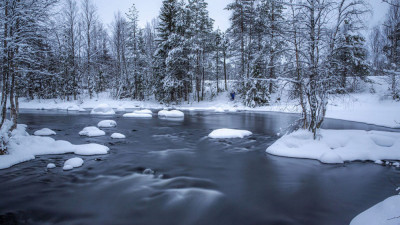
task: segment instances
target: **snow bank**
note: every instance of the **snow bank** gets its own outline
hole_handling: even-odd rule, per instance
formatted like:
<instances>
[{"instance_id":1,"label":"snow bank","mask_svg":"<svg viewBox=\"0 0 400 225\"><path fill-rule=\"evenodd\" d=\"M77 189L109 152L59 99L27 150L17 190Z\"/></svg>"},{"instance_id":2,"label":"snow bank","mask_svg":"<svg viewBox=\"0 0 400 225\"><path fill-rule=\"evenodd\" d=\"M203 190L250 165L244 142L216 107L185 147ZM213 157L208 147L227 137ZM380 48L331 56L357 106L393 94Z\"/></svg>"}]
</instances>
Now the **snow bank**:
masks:
<instances>
[{"instance_id":1,"label":"snow bank","mask_svg":"<svg viewBox=\"0 0 400 225\"><path fill-rule=\"evenodd\" d=\"M152 118L152 114L145 114L131 113L127 113L123 115L123 117L130 118Z\"/></svg>"},{"instance_id":2,"label":"snow bank","mask_svg":"<svg viewBox=\"0 0 400 225\"><path fill-rule=\"evenodd\" d=\"M118 112L125 112L126 110L124 107L120 106L115 110Z\"/></svg>"},{"instance_id":3,"label":"snow bank","mask_svg":"<svg viewBox=\"0 0 400 225\"><path fill-rule=\"evenodd\" d=\"M124 139L127 137L125 135L118 133L113 133L111 136L111 138L116 139Z\"/></svg>"},{"instance_id":4,"label":"snow bank","mask_svg":"<svg viewBox=\"0 0 400 225\"><path fill-rule=\"evenodd\" d=\"M97 115L114 115L115 113L115 111L107 104L101 104L92 109L92 110L90 114Z\"/></svg>"},{"instance_id":5,"label":"snow bank","mask_svg":"<svg viewBox=\"0 0 400 225\"><path fill-rule=\"evenodd\" d=\"M52 169L56 167L57 166L53 163L49 163L47 166L48 169Z\"/></svg>"},{"instance_id":6,"label":"snow bank","mask_svg":"<svg viewBox=\"0 0 400 225\"><path fill-rule=\"evenodd\" d=\"M178 118L184 117L184 113L180 111L176 110L166 111L168 110L162 110L158 112L158 116L161 117Z\"/></svg>"},{"instance_id":7,"label":"snow bank","mask_svg":"<svg viewBox=\"0 0 400 225\"><path fill-rule=\"evenodd\" d=\"M73 153L79 155L93 155L108 154L109 148L105 146L97 144L92 144L74 145L69 142L60 140L57 141L52 138L48 137L34 136L29 135L26 131L26 126L22 125L18 125L17 129L13 131L8 143L8 154L0 156L0 169L8 168L16 164L35 159L35 156L42 155L58 154Z\"/></svg>"},{"instance_id":8,"label":"snow bank","mask_svg":"<svg viewBox=\"0 0 400 225\"><path fill-rule=\"evenodd\" d=\"M298 158L316 159L324 163L342 163L345 161L354 161L358 160L365 161L392 160L400 160L400 133L376 131L348 130L321 130L321 138L318 140L313 140L313 136L311 132L304 130L299 130L290 134L283 136L267 149L266 152L273 155Z\"/></svg>"},{"instance_id":9,"label":"snow bank","mask_svg":"<svg viewBox=\"0 0 400 225\"><path fill-rule=\"evenodd\" d=\"M226 111L224 109L219 107L220 108L217 108L213 111L217 112L222 113Z\"/></svg>"},{"instance_id":10,"label":"snow bank","mask_svg":"<svg viewBox=\"0 0 400 225\"><path fill-rule=\"evenodd\" d=\"M218 129L211 132L208 136L208 137L216 139L219 138L242 138L246 136L252 135L252 132L245 130L228 129L224 128L225 129Z\"/></svg>"},{"instance_id":11,"label":"snow bank","mask_svg":"<svg viewBox=\"0 0 400 225\"><path fill-rule=\"evenodd\" d=\"M365 224L372 225L396 225L400 224L400 195L396 195L388 198L382 202L381 202L367 210L357 216L351 221L350 225L367 225Z\"/></svg>"},{"instance_id":12,"label":"snow bank","mask_svg":"<svg viewBox=\"0 0 400 225\"><path fill-rule=\"evenodd\" d=\"M116 121L112 120L102 120L104 121L100 121L97 126L100 128L109 128L116 127L117 125Z\"/></svg>"},{"instance_id":13,"label":"snow bank","mask_svg":"<svg viewBox=\"0 0 400 225\"><path fill-rule=\"evenodd\" d=\"M85 127L81 132L80 130L79 135L84 136L92 137L101 136L105 135L105 132L101 130L96 127L92 126L88 127Z\"/></svg>"},{"instance_id":14,"label":"snow bank","mask_svg":"<svg viewBox=\"0 0 400 225\"><path fill-rule=\"evenodd\" d=\"M34 134L36 136L47 136L56 135L56 132L48 128L43 128L43 129L35 131Z\"/></svg>"},{"instance_id":15,"label":"snow bank","mask_svg":"<svg viewBox=\"0 0 400 225\"><path fill-rule=\"evenodd\" d=\"M67 106L67 111L79 111L81 108L77 105L72 105L68 107Z\"/></svg>"},{"instance_id":16,"label":"snow bank","mask_svg":"<svg viewBox=\"0 0 400 225\"><path fill-rule=\"evenodd\" d=\"M80 167L82 166L84 162L83 159L79 158L80 157L76 157L74 158L68 159L64 164L63 170L72 170L74 168Z\"/></svg>"}]
</instances>

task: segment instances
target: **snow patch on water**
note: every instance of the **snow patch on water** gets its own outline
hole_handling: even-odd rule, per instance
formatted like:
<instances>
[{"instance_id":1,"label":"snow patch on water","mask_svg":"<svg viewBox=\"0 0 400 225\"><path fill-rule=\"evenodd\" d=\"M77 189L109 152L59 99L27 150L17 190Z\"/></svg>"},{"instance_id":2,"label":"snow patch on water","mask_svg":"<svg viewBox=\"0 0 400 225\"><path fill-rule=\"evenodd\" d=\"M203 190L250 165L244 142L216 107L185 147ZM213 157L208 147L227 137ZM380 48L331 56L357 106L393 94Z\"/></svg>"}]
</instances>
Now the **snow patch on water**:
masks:
<instances>
[{"instance_id":1,"label":"snow patch on water","mask_svg":"<svg viewBox=\"0 0 400 225\"><path fill-rule=\"evenodd\" d=\"M56 135L56 132L48 128L43 128L43 129L35 131L34 134L36 136L47 136Z\"/></svg>"},{"instance_id":2,"label":"snow patch on water","mask_svg":"<svg viewBox=\"0 0 400 225\"><path fill-rule=\"evenodd\" d=\"M126 137L126 136L120 133L113 133L111 136L111 138L116 139L125 139Z\"/></svg>"},{"instance_id":3,"label":"snow patch on water","mask_svg":"<svg viewBox=\"0 0 400 225\"><path fill-rule=\"evenodd\" d=\"M74 158L68 159L64 164L63 170L72 170L74 168L80 167L82 166L84 162L82 158L76 157Z\"/></svg>"},{"instance_id":4,"label":"snow patch on water","mask_svg":"<svg viewBox=\"0 0 400 225\"><path fill-rule=\"evenodd\" d=\"M224 129L218 129L211 132L208 136L208 137L216 139L221 138L245 138L243 137L248 136L252 135L252 132L246 130L242 130L232 129L222 128Z\"/></svg>"},{"instance_id":5,"label":"snow patch on water","mask_svg":"<svg viewBox=\"0 0 400 225\"><path fill-rule=\"evenodd\" d=\"M105 132L96 127L92 126L88 127L85 127L81 132L80 130L79 135L84 136L92 137L103 136L105 135Z\"/></svg>"},{"instance_id":6,"label":"snow patch on water","mask_svg":"<svg viewBox=\"0 0 400 225\"><path fill-rule=\"evenodd\" d=\"M100 121L97 126L100 128L109 128L116 127L117 125L116 121L112 120L102 120L104 121Z\"/></svg>"}]
</instances>

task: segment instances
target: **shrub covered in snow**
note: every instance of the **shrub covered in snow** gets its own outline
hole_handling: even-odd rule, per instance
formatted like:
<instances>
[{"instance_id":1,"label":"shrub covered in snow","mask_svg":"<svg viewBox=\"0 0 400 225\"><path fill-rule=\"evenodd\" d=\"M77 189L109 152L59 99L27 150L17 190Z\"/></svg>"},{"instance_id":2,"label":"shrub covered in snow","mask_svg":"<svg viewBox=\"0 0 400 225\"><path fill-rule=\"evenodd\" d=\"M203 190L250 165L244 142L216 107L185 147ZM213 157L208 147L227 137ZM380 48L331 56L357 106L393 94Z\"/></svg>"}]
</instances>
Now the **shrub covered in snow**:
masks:
<instances>
[{"instance_id":1,"label":"shrub covered in snow","mask_svg":"<svg viewBox=\"0 0 400 225\"><path fill-rule=\"evenodd\" d=\"M92 126L88 127L85 127L81 132L80 130L79 135L84 136L92 137L101 136L105 135L105 132L96 127Z\"/></svg>"},{"instance_id":2,"label":"shrub covered in snow","mask_svg":"<svg viewBox=\"0 0 400 225\"><path fill-rule=\"evenodd\" d=\"M117 125L116 121L112 120L102 120L104 121L100 121L97 126L100 128L107 128L116 127Z\"/></svg>"},{"instance_id":3,"label":"shrub covered in snow","mask_svg":"<svg viewBox=\"0 0 400 225\"><path fill-rule=\"evenodd\" d=\"M246 136L252 135L252 132L246 130L242 130L230 129L222 128L224 129L218 129L211 132L208 136L208 137L217 139L218 138L242 138Z\"/></svg>"},{"instance_id":4,"label":"shrub covered in snow","mask_svg":"<svg viewBox=\"0 0 400 225\"><path fill-rule=\"evenodd\" d=\"M115 111L107 104L101 104L92 109L91 114L98 115L111 115L115 114Z\"/></svg>"},{"instance_id":5,"label":"shrub covered in snow","mask_svg":"<svg viewBox=\"0 0 400 225\"><path fill-rule=\"evenodd\" d=\"M43 129L35 131L34 134L36 136L47 136L56 135L56 132L48 128L43 128Z\"/></svg>"}]
</instances>

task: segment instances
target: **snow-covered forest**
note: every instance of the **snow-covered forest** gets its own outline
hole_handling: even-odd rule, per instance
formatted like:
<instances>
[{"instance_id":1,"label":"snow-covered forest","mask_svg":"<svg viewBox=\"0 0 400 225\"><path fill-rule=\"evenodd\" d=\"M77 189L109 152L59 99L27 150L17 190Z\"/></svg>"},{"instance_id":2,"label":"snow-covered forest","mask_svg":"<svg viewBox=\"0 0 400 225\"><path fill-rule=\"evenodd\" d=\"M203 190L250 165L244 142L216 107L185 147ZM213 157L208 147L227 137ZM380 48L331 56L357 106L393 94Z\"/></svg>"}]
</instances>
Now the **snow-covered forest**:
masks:
<instances>
[{"instance_id":1,"label":"snow-covered forest","mask_svg":"<svg viewBox=\"0 0 400 225\"><path fill-rule=\"evenodd\" d=\"M6 116L6 106L11 106L11 117L16 125L19 98L76 100L84 94L91 98L100 92L108 92L114 99L156 100L162 103L176 103L200 101L211 98L225 91L234 91L245 105L252 107L270 104L272 94L288 84L291 88L291 99L297 99L302 109L302 126L315 132L323 121L329 96L359 91L360 81L368 82L368 75L386 75L390 77L390 96L394 99L399 99L399 87L396 75L399 62L398 31L400 17L398 0L387 1L391 5L385 23L368 32L370 43L362 34L366 28L364 20L370 9L365 0L236 0L225 6L231 13L231 26L227 31L213 30L213 19L208 16L207 3L203 0L180 1L176 0L163 1L159 16L144 27L138 25L138 12L133 4L126 14L116 13L113 24L103 24L98 18L95 1L89 0L5 0L0 3L1 24L2 104L2 123Z\"/></svg>"}]
</instances>

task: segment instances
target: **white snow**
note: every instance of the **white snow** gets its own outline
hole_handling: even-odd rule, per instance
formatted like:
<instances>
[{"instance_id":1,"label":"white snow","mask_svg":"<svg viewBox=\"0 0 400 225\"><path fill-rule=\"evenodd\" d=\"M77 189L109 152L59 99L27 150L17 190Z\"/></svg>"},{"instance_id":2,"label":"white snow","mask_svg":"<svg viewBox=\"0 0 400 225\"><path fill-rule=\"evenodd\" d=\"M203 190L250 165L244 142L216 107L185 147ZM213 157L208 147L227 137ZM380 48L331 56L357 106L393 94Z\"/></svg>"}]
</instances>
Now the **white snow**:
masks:
<instances>
[{"instance_id":1,"label":"white snow","mask_svg":"<svg viewBox=\"0 0 400 225\"><path fill-rule=\"evenodd\" d=\"M266 150L267 153L280 156L299 158L315 159L325 163L342 163L346 161L354 161L358 160L365 161L382 162L378 160L400 160L400 133L377 131L347 130L325 130L321 129L319 139L314 140L311 132L304 130L299 130L290 134L285 135L279 139Z\"/></svg>"},{"instance_id":2,"label":"white snow","mask_svg":"<svg viewBox=\"0 0 400 225\"><path fill-rule=\"evenodd\" d=\"M223 109L224 108L219 107L215 109L215 113L216 112L222 113L226 111Z\"/></svg>"},{"instance_id":3,"label":"white snow","mask_svg":"<svg viewBox=\"0 0 400 225\"><path fill-rule=\"evenodd\" d=\"M92 109L91 114L98 115L111 115L115 114L115 111L107 104L102 104L98 105L94 108Z\"/></svg>"},{"instance_id":4,"label":"white snow","mask_svg":"<svg viewBox=\"0 0 400 225\"><path fill-rule=\"evenodd\" d=\"M118 112L125 112L126 110L124 107L120 106L115 110Z\"/></svg>"},{"instance_id":5,"label":"white snow","mask_svg":"<svg viewBox=\"0 0 400 225\"><path fill-rule=\"evenodd\" d=\"M67 159L69 160L65 161L64 165L63 170L72 170L74 168L80 167L82 166L84 162L82 158L76 157L75 158Z\"/></svg>"},{"instance_id":6,"label":"white snow","mask_svg":"<svg viewBox=\"0 0 400 225\"><path fill-rule=\"evenodd\" d=\"M350 225L400 225L400 195L396 195L388 198L365 211L360 214L353 219L350 223Z\"/></svg>"},{"instance_id":7,"label":"white snow","mask_svg":"<svg viewBox=\"0 0 400 225\"><path fill-rule=\"evenodd\" d=\"M69 106L67 109L67 111L79 111L81 108L77 105L76 104Z\"/></svg>"},{"instance_id":8,"label":"white snow","mask_svg":"<svg viewBox=\"0 0 400 225\"><path fill-rule=\"evenodd\" d=\"M79 112L85 112L87 111L83 108L81 108L80 107Z\"/></svg>"},{"instance_id":9,"label":"white snow","mask_svg":"<svg viewBox=\"0 0 400 225\"><path fill-rule=\"evenodd\" d=\"M145 114L131 113L127 113L123 115L123 117L132 118L152 118L152 114Z\"/></svg>"},{"instance_id":10,"label":"white snow","mask_svg":"<svg viewBox=\"0 0 400 225\"><path fill-rule=\"evenodd\" d=\"M252 135L252 132L246 130L242 130L232 129L222 128L224 129L218 129L211 132L208 136L208 137L216 139L219 138L242 138L246 136Z\"/></svg>"},{"instance_id":11,"label":"white snow","mask_svg":"<svg viewBox=\"0 0 400 225\"><path fill-rule=\"evenodd\" d=\"M49 163L47 166L48 169L51 169L56 167L57 166L53 163Z\"/></svg>"},{"instance_id":12,"label":"white snow","mask_svg":"<svg viewBox=\"0 0 400 225\"><path fill-rule=\"evenodd\" d=\"M43 128L43 129L35 131L34 134L36 136L47 136L56 135L56 132L48 128Z\"/></svg>"},{"instance_id":13,"label":"white snow","mask_svg":"<svg viewBox=\"0 0 400 225\"><path fill-rule=\"evenodd\" d=\"M126 136L120 133L113 133L111 136L111 138L116 139L125 139L126 137Z\"/></svg>"},{"instance_id":14,"label":"white snow","mask_svg":"<svg viewBox=\"0 0 400 225\"><path fill-rule=\"evenodd\" d=\"M26 125L22 125L18 124L17 129L12 132L12 135L8 143L8 154L4 155L0 155L0 169L4 169L23 162L35 159L35 156L43 155L58 154L73 153L79 155L93 155L108 154L109 148L105 146L97 144L91 143L93 144L74 145L69 142L61 140L56 141L52 138L48 137L34 136L29 135L26 131ZM7 120L5 125L12 123Z\"/></svg>"},{"instance_id":15,"label":"white snow","mask_svg":"<svg viewBox=\"0 0 400 225\"><path fill-rule=\"evenodd\" d=\"M84 136L92 137L101 136L105 135L105 132L96 127L92 126L88 127L85 127L81 132L80 130L79 135Z\"/></svg>"},{"instance_id":16,"label":"white snow","mask_svg":"<svg viewBox=\"0 0 400 225\"><path fill-rule=\"evenodd\" d=\"M176 110L166 111L168 110L162 110L158 112L158 116L160 117L175 118L179 118L184 117L184 113L180 111Z\"/></svg>"},{"instance_id":17,"label":"white snow","mask_svg":"<svg viewBox=\"0 0 400 225\"><path fill-rule=\"evenodd\" d=\"M142 110L136 110L132 113L141 114L152 114L152 111L148 109L144 109Z\"/></svg>"},{"instance_id":18,"label":"white snow","mask_svg":"<svg viewBox=\"0 0 400 225\"><path fill-rule=\"evenodd\" d=\"M100 121L97 126L100 128L109 128L116 127L117 125L116 121L112 120L102 120L104 121Z\"/></svg>"}]
</instances>

